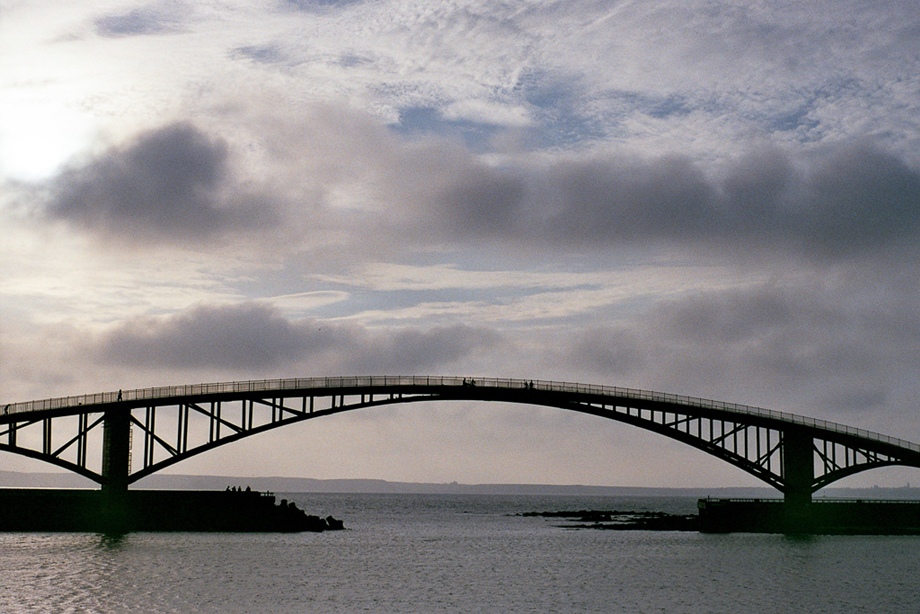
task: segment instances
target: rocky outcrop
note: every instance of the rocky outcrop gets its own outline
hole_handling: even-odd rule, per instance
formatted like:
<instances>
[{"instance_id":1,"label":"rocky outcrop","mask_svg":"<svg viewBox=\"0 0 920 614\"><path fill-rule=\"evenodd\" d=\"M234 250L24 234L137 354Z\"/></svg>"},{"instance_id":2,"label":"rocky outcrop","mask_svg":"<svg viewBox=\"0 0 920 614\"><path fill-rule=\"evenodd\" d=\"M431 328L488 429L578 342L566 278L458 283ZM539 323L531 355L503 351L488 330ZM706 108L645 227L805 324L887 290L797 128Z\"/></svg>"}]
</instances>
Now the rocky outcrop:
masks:
<instances>
[{"instance_id":1,"label":"rocky outcrop","mask_svg":"<svg viewBox=\"0 0 920 614\"><path fill-rule=\"evenodd\" d=\"M567 520L569 524L559 525L565 528L581 528L611 530L644 530L667 531L698 531L698 517L693 515L675 515L662 512L645 511L599 510L580 510L576 511L562 511L526 512L520 516L535 516Z\"/></svg>"}]
</instances>

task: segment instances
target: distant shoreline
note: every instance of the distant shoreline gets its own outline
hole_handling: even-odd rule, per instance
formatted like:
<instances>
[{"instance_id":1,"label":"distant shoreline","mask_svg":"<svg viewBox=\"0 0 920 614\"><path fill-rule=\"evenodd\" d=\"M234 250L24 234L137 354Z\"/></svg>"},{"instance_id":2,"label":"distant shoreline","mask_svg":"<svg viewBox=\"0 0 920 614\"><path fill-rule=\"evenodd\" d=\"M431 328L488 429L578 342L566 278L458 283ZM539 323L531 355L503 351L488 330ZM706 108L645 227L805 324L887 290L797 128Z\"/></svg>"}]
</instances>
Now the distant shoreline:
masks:
<instances>
[{"instance_id":1,"label":"distant shoreline","mask_svg":"<svg viewBox=\"0 0 920 614\"><path fill-rule=\"evenodd\" d=\"M400 482L372 479L316 479L308 478L171 475L164 474L151 476L140 481L131 488L159 490L223 490L229 486L249 486L256 490L283 493L308 493L325 494L348 493L389 494L442 494L564 496L603 496L644 497L661 496L707 498L733 498L742 497L765 498L781 498L781 493L768 487L696 487L676 488L616 486L529 484L481 484ZM96 489L98 485L75 474L59 473L36 473L0 471L0 488L73 488ZM920 499L920 487L899 487L845 488L828 488L816 493L814 497L885 499Z\"/></svg>"}]
</instances>

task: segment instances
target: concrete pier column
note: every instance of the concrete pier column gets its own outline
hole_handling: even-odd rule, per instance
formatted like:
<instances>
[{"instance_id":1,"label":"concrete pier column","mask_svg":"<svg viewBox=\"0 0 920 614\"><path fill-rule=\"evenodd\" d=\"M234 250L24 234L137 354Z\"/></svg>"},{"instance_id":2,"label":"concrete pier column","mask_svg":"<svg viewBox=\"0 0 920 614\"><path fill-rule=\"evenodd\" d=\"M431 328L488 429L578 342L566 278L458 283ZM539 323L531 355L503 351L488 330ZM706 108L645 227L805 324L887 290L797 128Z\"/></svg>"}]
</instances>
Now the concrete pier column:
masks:
<instances>
[{"instance_id":1,"label":"concrete pier column","mask_svg":"<svg viewBox=\"0 0 920 614\"><path fill-rule=\"evenodd\" d=\"M783 476L785 484L784 491L786 530L793 533L811 532L812 527L812 516L811 512L812 490L814 479L814 450L813 435L806 431L790 428L783 433Z\"/></svg>"},{"instance_id":2,"label":"concrete pier column","mask_svg":"<svg viewBox=\"0 0 920 614\"><path fill-rule=\"evenodd\" d=\"M100 500L99 520L101 524L101 529L107 532L120 533L128 530L128 481L131 448L130 427L130 411L124 410L110 410L105 413L103 421L103 443L102 476L104 478Z\"/></svg>"},{"instance_id":3,"label":"concrete pier column","mask_svg":"<svg viewBox=\"0 0 920 614\"><path fill-rule=\"evenodd\" d=\"M103 442L102 475L104 479L102 490L112 492L127 490L130 459L130 413L126 410L110 410L105 413L103 427L104 431Z\"/></svg>"}]
</instances>

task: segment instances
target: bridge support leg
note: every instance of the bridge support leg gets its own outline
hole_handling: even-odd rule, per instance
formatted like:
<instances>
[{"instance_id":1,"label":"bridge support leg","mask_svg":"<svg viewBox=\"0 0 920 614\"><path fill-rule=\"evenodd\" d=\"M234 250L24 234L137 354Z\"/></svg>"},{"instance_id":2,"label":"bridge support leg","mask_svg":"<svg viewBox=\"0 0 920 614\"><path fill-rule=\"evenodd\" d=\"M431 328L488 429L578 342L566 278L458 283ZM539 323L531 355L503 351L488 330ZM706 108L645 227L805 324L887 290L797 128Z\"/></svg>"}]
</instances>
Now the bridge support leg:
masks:
<instances>
[{"instance_id":1,"label":"bridge support leg","mask_svg":"<svg viewBox=\"0 0 920 614\"><path fill-rule=\"evenodd\" d=\"M812 530L811 504L812 500L812 487L814 479L814 449L813 436L807 432L791 429L784 431L783 442L783 475L785 484L784 499L786 533L806 533Z\"/></svg>"},{"instance_id":2,"label":"bridge support leg","mask_svg":"<svg viewBox=\"0 0 920 614\"><path fill-rule=\"evenodd\" d=\"M126 410L110 410L105 413L103 425L103 441L102 476L103 479L100 503L100 520L104 529L113 532L122 532L127 529L128 495L128 480L131 448L130 433L130 412Z\"/></svg>"}]
</instances>

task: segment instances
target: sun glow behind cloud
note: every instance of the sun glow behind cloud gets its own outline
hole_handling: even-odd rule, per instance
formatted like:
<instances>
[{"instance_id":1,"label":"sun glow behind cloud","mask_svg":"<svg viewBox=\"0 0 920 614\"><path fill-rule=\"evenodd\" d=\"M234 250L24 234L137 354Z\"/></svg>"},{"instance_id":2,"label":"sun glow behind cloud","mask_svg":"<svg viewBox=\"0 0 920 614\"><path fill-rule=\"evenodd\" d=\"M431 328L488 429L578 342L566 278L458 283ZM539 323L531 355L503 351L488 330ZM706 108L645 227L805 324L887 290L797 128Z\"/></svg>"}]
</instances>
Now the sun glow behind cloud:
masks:
<instances>
[{"instance_id":1,"label":"sun glow behind cloud","mask_svg":"<svg viewBox=\"0 0 920 614\"><path fill-rule=\"evenodd\" d=\"M78 154L86 152L93 144L94 130L93 122L84 114L54 100L55 96L47 91L40 94L18 95L0 94L0 177L30 182L47 179L55 174L66 163Z\"/></svg>"}]
</instances>

